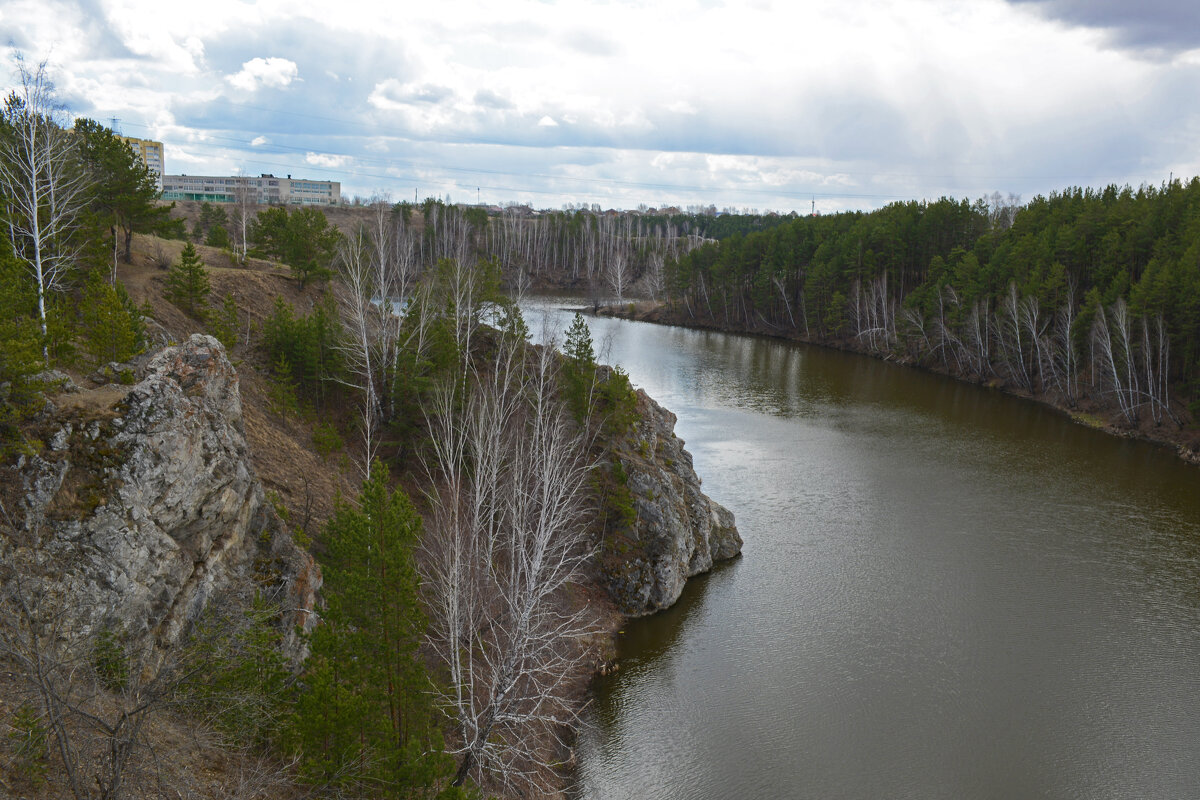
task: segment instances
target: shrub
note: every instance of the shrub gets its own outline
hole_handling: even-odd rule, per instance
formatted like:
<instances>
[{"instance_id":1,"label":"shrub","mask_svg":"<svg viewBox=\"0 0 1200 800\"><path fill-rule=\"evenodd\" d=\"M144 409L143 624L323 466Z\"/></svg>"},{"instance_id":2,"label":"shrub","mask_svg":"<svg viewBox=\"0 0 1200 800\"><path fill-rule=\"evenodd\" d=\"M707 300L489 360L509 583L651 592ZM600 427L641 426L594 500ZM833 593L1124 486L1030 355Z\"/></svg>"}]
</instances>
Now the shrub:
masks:
<instances>
[{"instance_id":1,"label":"shrub","mask_svg":"<svg viewBox=\"0 0 1200 800\"><path fill-rule=\"evenodd\" d=\"M323 461L327 461L330 455L345 448L344 441L337 429L334 425L327 423L320 423L315 426L313 432L313 440L314 446Z\"/></svg>"}]
</instances>

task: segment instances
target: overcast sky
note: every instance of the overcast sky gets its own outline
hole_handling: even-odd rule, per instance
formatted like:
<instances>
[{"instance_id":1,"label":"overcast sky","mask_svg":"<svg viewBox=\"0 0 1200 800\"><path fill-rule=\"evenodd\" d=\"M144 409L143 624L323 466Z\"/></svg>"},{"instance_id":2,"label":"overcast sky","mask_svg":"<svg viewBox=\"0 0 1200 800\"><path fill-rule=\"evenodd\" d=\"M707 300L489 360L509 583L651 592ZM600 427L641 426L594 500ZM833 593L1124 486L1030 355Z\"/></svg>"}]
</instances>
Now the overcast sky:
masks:
<instances>
[{"instance_id":1,"label":"overcast sky","mask_svg":"<svg viewBox=\"0 0 1200 800\"><path fill-rule=\"evenodd\" d=\"M388 194L394 201L434 195L458 202L528 202L540 208L583 202L621 208L697 204L780 210L872 208L900 199L1018 194L1023 200L1071 185L1152 184L1200 172L1200 9L1194 0L795 0L595 2L429 0L369 3L301 0L171 2L131 0L4 0L0 13L4 81L11 84L12 53L21 51L31 63L47 59L61 98L73 114L118 123L122 133L164 141L168 172L195 174L271 173L341 181L345 195Z\"/></svg>"}]
</instances>

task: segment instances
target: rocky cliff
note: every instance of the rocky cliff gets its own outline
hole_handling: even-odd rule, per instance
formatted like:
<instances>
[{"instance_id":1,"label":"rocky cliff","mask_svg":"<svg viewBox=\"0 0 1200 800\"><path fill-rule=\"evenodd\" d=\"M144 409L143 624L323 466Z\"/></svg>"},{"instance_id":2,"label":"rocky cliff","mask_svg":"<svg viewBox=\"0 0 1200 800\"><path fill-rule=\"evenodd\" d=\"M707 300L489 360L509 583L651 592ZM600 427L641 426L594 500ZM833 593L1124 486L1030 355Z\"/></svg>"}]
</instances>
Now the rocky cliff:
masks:
<instances>
[{"instance_id":1,"label":"rocky cliff","mask_svg":"<svg viewBox=\"0 0 1200 800\"><path fill-rule=\"evenodd\" d=\"M137 384L105 383L83 391L71 385L54 397L43 414L45 450L17 462L16 475L23 532L0 545L14 562L37 559L54 564L55 583L74 624L86 630L114 629L133 640L167 648L218 590L265 591L288 609L287 629L309 626L321 576L310 556L296 546L265 497L247 452L237 374L216 339L196 334L180 346L164 348L132 370L112 369L98 373L97 382L123 374ZM599 567L607 589L622 612L636 617L667 608L677 600L688 578L740 553L742 543L731 513L705 495L683 442L674 433L676 417L639 390L635 425L611 445L609 471L616 476L608 504L620 510L605 536Z\"/></svg>"},{"instance_id":2,"label":"rocky cliff","mask_svg":"<svg viewBox=\"0 0 1200 800\"><path fill-rule=\"evenodd\" d=\"M679 597L688 578L711 569L714 563L740 554L742 543L732 513L703 493L690 455L674 432L676 417L639 389L637 406L638 418L631 433L616 444L611 467L615 480L616 505L627 518L607 532L600 563L610 594L624 613L635 616L650 614L671 606Z\"/></svg>"},{"instance_id":3,"label":"rocky cliff","mask_svg":"<svg viewBox=\"0 0 1200 800\"><path fill-rule=\"evenodd\" d=\"M268 503L248 458L237 375L219 341L195 334L183 345L162 349L139 367L136 385L109 384L82 391L72 386L54 397L44 414L47 446L40 455L21 459L16 466L21 488L21 527L7 544L11 559L53 563L56 582L73 625L86 630L111 629L134 641L165 647L176 641L186 625L217 591L263 592L274 597L287 612L286 628L307 623L321 579L310 557L295 545Z\"/></svg>"}]
</instances>

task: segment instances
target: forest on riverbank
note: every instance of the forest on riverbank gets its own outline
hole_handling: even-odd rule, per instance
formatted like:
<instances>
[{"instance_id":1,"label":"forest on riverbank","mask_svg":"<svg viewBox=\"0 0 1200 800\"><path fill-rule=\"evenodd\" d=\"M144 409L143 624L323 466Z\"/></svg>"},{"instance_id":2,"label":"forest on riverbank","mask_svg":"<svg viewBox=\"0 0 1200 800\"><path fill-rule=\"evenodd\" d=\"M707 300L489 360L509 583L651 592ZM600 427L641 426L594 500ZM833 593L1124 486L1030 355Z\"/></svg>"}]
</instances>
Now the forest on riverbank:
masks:
<instances>
[{"instance_id":1,"label":"forest on riverbank","mask_svg":"<svg viewBox=\"0 0 1200 800\"><path fill-rule=\"evenodd\" d=\"M1113 409L1119 425L1128 428L1163 426L1180 431L1200 412L1200 178L1153 187L1071 188L1024 204L946 199L895 203L878 210L799 218L767 231L706 243L666 265L666 293L675 321L793 337L906 360L981 382L996 382L1069 408Z\"/></svg>"}]
</instances>

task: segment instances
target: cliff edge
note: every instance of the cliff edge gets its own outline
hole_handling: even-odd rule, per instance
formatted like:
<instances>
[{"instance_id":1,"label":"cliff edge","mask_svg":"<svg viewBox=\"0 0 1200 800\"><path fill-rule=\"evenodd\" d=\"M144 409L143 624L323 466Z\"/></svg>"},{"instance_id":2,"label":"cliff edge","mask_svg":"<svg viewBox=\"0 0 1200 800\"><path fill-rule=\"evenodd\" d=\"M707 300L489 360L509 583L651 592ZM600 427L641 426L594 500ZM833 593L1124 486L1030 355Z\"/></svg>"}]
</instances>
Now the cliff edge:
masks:
<instances>
[{"instance_id":1,"label":"cliff edge","mask_svg":"<svg viewBox=\"0 0 1200 800\"><path fill-rule=\"evenodd\" d=\"M600 558L602 575L619 610L630 616L645 616L669 607L678 599L688 578L711 569L714 563L739 555L743 542L737 530L733 514L701 491L701 480L694 470L692 457L674 431L677 417L648 396L642 389L637 391L637 419L631 432L615 443L611 468L626 491L628 524L614 526L606 536Z\"/></svg>"},{"instance_id":2,"label":"cliff edge","mask_svg":"<svg viewBox=\"0 0 1200 800\"><path fill-rule=\"evenodd\" d=\"M310 555L297 547L271 507L250 462L244 433L238 376L217 339L197 334L181 345L158 350L138 369L141 379L134 385L109 384L85 391L71 385L52 399L42 415L48 427L44 452L20 459L15 467L22 487L20 500L22 525L6 548L15 562L41 560L54 564L53 577L72 625L82 632L110 629L147 646L171 647L216 591L264 592L285 608L285 630L308 626L321 577Z\"/></svg>"}]
</instances>

